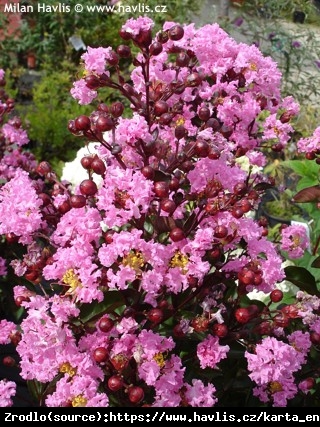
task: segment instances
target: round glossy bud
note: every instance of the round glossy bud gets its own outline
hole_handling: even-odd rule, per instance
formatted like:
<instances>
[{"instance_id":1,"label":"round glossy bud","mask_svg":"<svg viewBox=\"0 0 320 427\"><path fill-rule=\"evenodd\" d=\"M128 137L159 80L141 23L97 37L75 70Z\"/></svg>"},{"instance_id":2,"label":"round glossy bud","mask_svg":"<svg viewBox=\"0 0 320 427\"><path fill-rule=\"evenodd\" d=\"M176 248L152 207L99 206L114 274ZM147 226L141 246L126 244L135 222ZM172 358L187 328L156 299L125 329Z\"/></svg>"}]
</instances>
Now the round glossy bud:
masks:
<instances>
[{"instance_id":1,"label":"round glossy bud","mask_svg":"<svg viewBox=\"0 0 320 427\"><path fill-rule=\"evenodd\" d=\"M248 323L251 317L250 314L249 310L246 308L238 308L235 312L235 317L238 322L242 324L244 324Z\"/></svg>"},{"instance_id":2,"label":"round glossy bud","mask_svg":"<svg viewBox=\"0 0 320 427\"><path fill-rule=\"evenodd\" d=\"M67 200L64 200L58 207L58 211L62 214L64 214L68 212L71 208L70 202L67 198Z\"/></svg>"},{"instance_id":3,"label":"round glossy bud","mask_svg":"<svg viewBox=\"0 0 320 427\"><path fill-rule=\"evenodd\" d=\"M110 130L114 128L114 122L111 117L104 115L100 115L96 121L95 124L95 129L100 132L105 132Z\"/></svg>"},{"instance_id":4,"label":"round glossy bud","mask_svg":"<svg viewBox=\"0 0 320 427\"><path fill-rule=\"evenodd\" d=\"M158 197L163 198L168 197L169 191L169 183L168 183L165 181L158 181L154 183L154 187L153 188L154 192Z\"/></svg>"},{"instance_id":5,"label":"round glossy bud","mask_svg":"<svg viewBox=\"0 0 320 427\"><path fill-rule=\"evenodd\" d=\"M169 108L168 103L162 100L158 100L154 105L154 113L156 116L160 116L163 114L168 112Z\"/></svg>"},{"instance_id":6,"label":"round glossy bud","mask_svg":"<svg viewBox=\"0 0 320 427\"><path fill-rule=\"evenodd\" d=\"M74 123L76 130L83 131L90 129L91 125L91 121L89 117L85 115L80 115L75 119Z\"/></svg>"},{"instance_id":7,"label":"round glossy bud","mask_svg":"<svg viewBox=\"0 0 320 427\"><path fill-rule=\"evenodd\" d=\"M84 179L80 184L79 188L81 193L86 196L92 196L96 194L98 190L96 183L93 180L89 179Z\"/></svg>"},{"instance_id":8,"label":"round glossy bud","mask_svg":"<svg viewBox=\"0 0 320 427\"><path fill-rule=\"evenodd\" d=\"M130 386L128 389L128 397L130 402L134 404L137 404L141 402L144 398L144 392L142 388L138 386Z\"/></svg>"},{"instance_id":9,"label":"round glossy bud","mask_svg":"<svg viewBox=\"0 0 320 427\"><path fill-rule=\"evenodd\" d=\"M125 45L119 45L117 48L117 52L119 56L123 58L127 58L131 56L131 50L129 46Z\"/></svg>"},{"instance_id":10,"label":"round glossy bud","mask_svg":"<svg viewBox=\"0 0 320 427\"><path fill-rule=\"evenodd\" d=\"M182 229L177 227L176 227L172 229L169 234L170 239L174 242L177 242L183 240L185 237L185 235Z\"/></svg>"},{"instance_id":11,"label":"round glossy bud","mask_svg":"<svg viewBox=\"0 0 320 427\"><path fill-rule=\"evenodd\" d=\"M141 171L142 175L147 179L152 180L154 178L155 174L155 170L150 166L146 166L141 169Z\"/></svg>"},{"instance_id":12,"label":"round glossy bud","mask_svg":"<svg viewBox=\"0 0 320 427\"><path fill-rule=\"evenodd\" d=\"M93 355L94 360L98 363L104 363L108 360L109 356L109 353L107 349L103 347L99 347L94 350Z\"/></svg>"},{"instance_id":13,"label":"round glossy bud","mask_svg":"<svg viewBox=\"0 0 320 427\"><path fill-rule=\"evenodd\" d=\"M186 52L179 52L176 59L176 65L179 67L184 67L188 66L190 59L190 58Z\"/></svg>"},{"instance_id":14,"label":"round glossy bud","mask_svg":"<svg viewBox=\"0 0 320 427\"><path fill-rule=\"evenodd\" d=\"M180 25L175 25L168 30L168 35L171 40L177 41L181 39L184 35L184 30L182 26Z\"/></svg>"},{"instance_id":15,"label":"round glossy bud","mask_svg":"<svg viewBox=\"0 0 320 427\"><path fill-rule=\"evenodd\" d=\"M173 118L173 114L171 113L166 113L162 114L159 118L159 123L162 125L169 125L171 122Z\"/></svg>"},{"instance_id":16,"label":"round glossy bud","mask_svg":"<svg viewBox=\"0 0 320 427\"><path fill-rule=\"evenodd\" d=\"M87 87L92 90L95 90L100 87L100 81L98 77L94 75L89 75L85 77L85 82Z\"/></svg>"},{"instance_id":17,"label":"round glossy bud","mask_svg":"<svg viewBox=\"0 0 320 427\"><path fill-rule=\"evenodd\" d=\"M70 206L73 208L81 208L85 206L86 204L86 198L82 195L72 195L70 198Z\"/></svg>"},{"instance_id":18,"label":"round glossy bud","mask_svg":"<svg viewBox=\"0 0 320 427\"><path fill-rule=\"evenodd\" d=\"M116 101L118 102L114 102L111 106L111 113L113 117L117 118L121 116L124 110L124 106L122 102Z\"/></svg>"},{"instance_id":19,"label":"round glossy bud","mask_svg":"<svg viewBox=\"0 0 320 427\"><path fill-rule=\"evenodd\" d=\"M206 122L210 117L210 109L207 107L204 106L200 108L198 112L199 119Z\"/></svg>"},{"instance_id":20,"label":"round glossy bud","mask_svg":"<svg viewBox=\"0 0 320 427\"><path fill-rule=\"evenodd\" d=\"M221 324L217 323L212 326L212 330L213 334L219 337L219 338L223 338L227 336L228 334L228 327L223 323Z\"/></svg>"},{"instance_id":21,"label":"round glossy bud","mask_svg":"<svg viewBox=\"0 0 320 427\"><path fill-rule=\"evenodd\" d=\"M102 317L104 318L101 318L98 325L101 331L106 333L110 331L114 326L114 322L111 318L107 317Z\"/></svg>"},{"instance_id":22,"label":"round glossy bud","mask_svg":"<svg viewBox=\"0 0 320 427\"><path fill-rule=\"evenodd\" d=\"M96 157L92 160L91 167L92 171L97 174L103 176L106 171L106 166L103 160L98 157Z\"/></svg>"},{"instance_id":23,"label":"round glossy bud","mask_svg":"<svg viewBox=\"0 0 320 427\"><path fill-rule=\"evenodd\" d=\"M200 74L194 72L187 76L186 81L186 85L189 87L195 87L200 85L202 81L202 76L201 78Z\"/></svg>"},{"instance_id":24,"label":"round glossy bud","mask_svg":"<svg viewBox=\"0 0 320 427\"><path fill-rule=\"evenodd\" d=\"M218 238L225 238L228 234L228 229L227 227L223 225L218 225L220 226L216 226L214 230L214 236Z\"/></svg>"},{"instance_id":25,"label":"round glossy bud","mask_svg":"<svg viewBox=\"0 0 320 427\"><path fill-rule=\"evenodd\" d=\"M162 52L163 48L162 43L158 42L155 42L151 44L150 49L150 55L155 56L159 55Z\"/></svg>"},{"instance_id":26,"label":"round glossy bud","mask_svg":"<svg viewBox=\"0 0 320 427\"><path fill-rule=\"evenodd\" d=\"M195 152L199 157L204 158L208 156L210 149L209 143L203 140L201 141L197 141L195 145Z\"/></svg>"},{"instance_id":27,"label":"round glossy bud","mask_svg":"<svg viewBox=\"0 0 320 427\"><path fill-rule=\"evenodd\" d=\"M23 302L25 302L29 301L29 298L28 298L24 296L20 295L15 298L15 303L17 307L21 307Z\"/></svg>"},{"instance_id":28,"label":"round glossy bud","mask_svg":"<svg viewBox=\"0 0 320 427\"><path fill-rule=\"evenodd\" d=\"M16 366L16 362L14 358L10 356L5 356L2 361L3 365L6 367L7 367L11 368Z\"/></svg>"},{"instance_id":29,"label":"round glossy bud","mask_svg":"<svg viewBox=\"0 0 320 427\"><path fill-rule=\"evenodd\" d=\"M51 172L52 170L51 166L47 161L43 161L39 163L36 169L36 170L39 175L44 176Z\"/></svg>"},{"instance_id":30,"label":"round glossy bud","mask_svg":"<svg viewBox=\"0 0 320 427\"><path fill-rule=\"evenodd\" d=\"M270 299L273 303L280 302L283 298L283 292L279 289L274 289L270 294Z\"/></svg>"},{"instance_id":31,"label":"round glossy bud","mask_svg":"<svg viewBox=\"0 0 320 427\"><path fill-rule=\"evenodd\" d=\"M91 165L93 160L93 156L90 155L88 156L83 157L80 161L81 164L84 169L89 170L91 169Z\"/></svg>"},{"instance_id":32,"label":"round glossy bud","mask_svg":"<svg viewBox=\"0 0 320 427\"><path fill-rule=\"evenodd\" d=\"M161 201L160 206L162 210L170 214L171 214L175 211L176 207L176 205L174 201L170 199L164 199L162 200Z\"/></svg>"},{"instance_id":33,"label":"round glossy bud","mask_svg":"<svg viewBox=\"0 0 320 427\"><path fill-rule=\"evenodd\" d=\"M118 391L123 388L124 384L122 377L119 375L113 375L108 379L107 384L109 389L114 392Z\"/></svg>"},{"instance_id":34,"label":"round glossy bud","mask_svg":"<svg viewBox=\"0 0 320 427\"><path fill-rule=\"evenodd\" d=\"M147 319L152 322L152 323L157 324L161 323L164 317L163 311L161 309L157 308L152 308L147 314Z\"/></svg>"},{"instance_id":35,"label":"round glossy bud","mask_svg":"<svg viewBox=\"0 0 320 427\"><path fill-rule=\"evenodd\" d=\"M107 62L110 66L114 66L118 64L119 62L119 57L117 53L113 51L110 51L108 55Z\"/></svg>"}]
</instances>

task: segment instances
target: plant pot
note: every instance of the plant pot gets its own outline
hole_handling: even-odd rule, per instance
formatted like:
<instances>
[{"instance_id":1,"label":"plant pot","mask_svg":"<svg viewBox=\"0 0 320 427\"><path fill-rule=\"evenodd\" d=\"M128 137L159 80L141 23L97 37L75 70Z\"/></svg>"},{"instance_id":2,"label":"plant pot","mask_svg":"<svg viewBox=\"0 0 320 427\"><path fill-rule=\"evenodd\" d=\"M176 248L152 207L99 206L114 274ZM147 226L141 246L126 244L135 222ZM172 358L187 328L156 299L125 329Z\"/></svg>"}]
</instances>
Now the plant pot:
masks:
<instances>
[{"instance_id":1,"label":"plant pot","mask_svg":"<svg viewBox=\"0 0 320 427\"><path fill-rule=\"evenodd\" d=\"M259 217L263 216L267 218L269 226L272 227L276 226L278 224L283 224L290 225L292 220L296 217L304 217L304 213L300 206L287 200L286 201L284 206L282 201L278 203L277 199L281 199L281 194L278 190L274 189L269 189L266 193L262 199L257 214L258 218ZM277 207L281 205L281 208ZM280 212L283 211L283 214ZM282 207L285 206L285 208Z\"/></svg>"},{"instance_id":2,"label":"plant pot","mask_svg":"<svg viewBox=\"0 0 320 427\"><path fill-rule=\"evenodd\" d=\"M275 216L269 213L267 209L262 204L260 211L260 215L265 217L267 220L270 227L274 227L279 224L291 225L291 219L286 219L282 217Z\"/></svg>"},{"instance_id":3,"label":"plant pot","mask_svg":"<svg viewBox=\"0 0 320 427\"><path fill-rule=\"evenodd\" d=\"M27 56L27 67L28 69L32 69L36 68L36 57L34 53L29 53Z\"/></svg>"},{"instance_id":4,"label":"plant pot","mask_svg":"<svg viewBox=\"0 0 320 427\"><path fill-rule=\"evenodd\" d=\"M233 4L237 6L242 6L244 4L245 0L230 0L231 4Z\"/></svg>"},{"instance_id":5,"label":"plant pot","mask_svg":"<svg viewBox=\"0 0 320 427\"><path fill-rule=\"evenodd\" d=\"M305 19L306 16L304 12L300 11L294 11L293 14L293 22L296 23L304 23Z\"/></svg>"}]
</instances>

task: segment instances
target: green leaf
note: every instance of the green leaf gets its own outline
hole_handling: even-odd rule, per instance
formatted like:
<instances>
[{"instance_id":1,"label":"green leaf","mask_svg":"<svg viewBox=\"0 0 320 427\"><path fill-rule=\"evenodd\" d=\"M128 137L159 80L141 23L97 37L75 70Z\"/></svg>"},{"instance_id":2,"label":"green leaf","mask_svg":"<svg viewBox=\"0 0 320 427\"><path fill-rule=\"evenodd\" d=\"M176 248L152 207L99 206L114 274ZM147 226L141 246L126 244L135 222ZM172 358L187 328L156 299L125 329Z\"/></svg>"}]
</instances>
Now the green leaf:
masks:
<instances>
[{"instance_id":1,"label":"green leaf","mask_svg":"<svg viewBox=\"0 0 320 427\"><path fill-rule=\"evenodd\" d=\"M303 267L289 266L285 268L286 280L290 281L300 289L306 292L311 295L315 295L320 296L320 292L318 290L316 285L316 281L313 275L306 269Z\"/></svg>"},{"instance_id":2,"label":"green leaf","mask_svg":"<svg viewBox=\"0 0 320 427\"><path fill-rule=\"evenodd\" d=\"M317 257L317 256L312 255L309 251L306 251L302 258L297 258L294 263L296 267L302 267L308 270L308 272L312 274L315 279L316 283L320 283L320 269L312 267L312 264Z\"/></svg>"},{"instance_id":3,"label":"green leaf","mask_svg":"<svg viewBox=\"0 0 320 427\"><path fill-rule=\"evenodd\" d=\"M308 176L311 178L317 177L319 170L319 166L315 163L317 162L312 162L297 160L288 160L282 162L282 165L291 169L297 174L303 177L304 176Z\"/></svg>"},{"instance_id":4,"label":"green leaf","mask_svg":"<svg viewBox=\"0 0 320 427\"><path fill-rule=\"evenodd\" d=\"M320 256L318 257L312 262L311 267L316 268L320 268Z\"/></svg>"},{"instance_id":5,"label":"green leaf","mask_svg":"<svg viewBox=\"0 0 320 427\"><path fill-rule=\"evenodd\" d=\"M83 305L80 310L80 317L82 322L84 323L89 321L95 317L102 314L109 313L113 311L120 306L125 305L125 301L123 296L121 292L117 291L108 291L105 295L104 300L100 302L88 304Z\"/></svg>"},{"instance_id":6,"label":"green leaf","mask_svg":"<svg viewBox=\"0 0 320 427\"><path fill-rule=\"evenodd\" d=\"M152 235L154 231L153 225L149 222L145 221L144 224L144 229L148 234Z\"/></svg>"},{"instance_id":7,"label":"green leaf","mask_svg":"<svg viewBox=\"0 0 320 427\"><path fill-rule=\"evenodd\" d=\"M296 188L297 191L303 190L305 188L313 186L318 184L319 183L318 179L314 178L315 177L311 178L307 176L303 177L298 181Z\"/></svg>"}]
</instances>

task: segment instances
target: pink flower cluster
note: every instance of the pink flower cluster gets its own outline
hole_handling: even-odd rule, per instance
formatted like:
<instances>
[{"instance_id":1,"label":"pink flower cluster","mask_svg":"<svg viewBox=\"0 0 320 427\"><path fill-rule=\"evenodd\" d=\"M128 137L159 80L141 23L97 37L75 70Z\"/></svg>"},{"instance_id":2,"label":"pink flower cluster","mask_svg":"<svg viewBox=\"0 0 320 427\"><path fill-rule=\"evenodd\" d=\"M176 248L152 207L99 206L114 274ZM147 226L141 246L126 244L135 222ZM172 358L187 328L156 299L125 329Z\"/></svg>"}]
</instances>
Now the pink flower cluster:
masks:
<instances>
[{"instance_id":1,"label":"pink flower cluster","mask_svg":"<svg viewBox=\"0 0 320 427\"><path fill-rule=\"evenodd\" d=\"M320 329L318 295L311 301L304 294L283 309L277 286L286 278L281 251L287 251L291 258L300 257L308 244L305 232L295 225L283 229L280 248L268 238L266 225L252 218L270 181L260 168L267 163L264 151L267 147L277 152L289 144L294 130L289 120L299 113L299 107L292 97L281 98L280 89L281 75L274 61L263 56L257 47L237 43L215 23L198 29L193 24L182 26L170 21L152 38L152 19L142 17L126 21L119 33L125 41L131 40L140 51L133 60L129 46L88 48L82 56L83 77L74 83L71 94L80 104L94 103L95 109L89 116L81 115L69 122L69 131L97 145L95 153L84 156L80 163L89 176L75 185L60 181L47 162L33 163L32 158L15 165L10 144L21 149L28 139L20 127L9 122L1 130L8 152L0 162L4 182L0 189L0 231L8 246L13 242L19 249L0 261L0 275L14 274L14 301L25 314L18 325L2 319L0 337L1 344L15 343L23 380L43 384L41 404L51 407L151 406L156 407L213 407L225 399L224 375L223 369L227 366L230 383L244 375L256 384L252 395L263 403L284 406L300 392L306 392L305 383L298 387L296 377L311 356L311 348ZM124 106L120 101L108 106L97 97L102 87L111 88L130 103L129 113L123 116ZM0 389L4 394L2 406L10 406L15 387L9 382L0 382ZM127 82L121 71L122 60L132 58L134 68ZM254 301L249 297L252 291L262 291L271 302ZM233 361L236 354L242 360L238 364Z\"/></svg>"},{"instance_id":2,"label":"pink flower cluster","mask_svg":"<svg viewBox=\"0 0 320 427\"><path fill-rule=\"evenodd\" d=\"M294 375L306 361L306 357L311 345L310 337L308 333L304 333L301 331L297 331L288 336L289 344L285 343L274 337L267 337L262 340L261 344L257 344L254 354L247 352L245 353L248 363L248 368L250 372L250 377L257 385L254 391L254 395L258 396L261 401L266 402L272 401L274 407L285 407L288 400L293 398L297 392L297 388Z\"/></svg>"}]
</instances>

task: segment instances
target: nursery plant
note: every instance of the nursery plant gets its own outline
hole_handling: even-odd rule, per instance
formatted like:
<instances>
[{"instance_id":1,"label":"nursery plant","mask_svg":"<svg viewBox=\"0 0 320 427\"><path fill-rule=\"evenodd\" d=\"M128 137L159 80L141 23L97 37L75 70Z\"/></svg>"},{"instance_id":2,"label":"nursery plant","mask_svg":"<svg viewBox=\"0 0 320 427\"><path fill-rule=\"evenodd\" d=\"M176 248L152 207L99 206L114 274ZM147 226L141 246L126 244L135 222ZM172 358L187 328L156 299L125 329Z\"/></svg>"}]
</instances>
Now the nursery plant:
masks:
<instances>
[{"instance_id":1,"label":"nursery plant","mask_svg":"<svg viewBox=\"0 0 320 427\"><path fill-rule=\"evenodd\" d=\"M320 329L318 284L311 274L295 266L285 267L287 257L298 259L310 245L306 229L295 225L284 227L278 241L270 241L266 221L254 215L262 196L273 183L262 171L267 160L265 149L279 152L289 146L294 129L290 122L299 112L299 106L292 96L281 96L281 74L275 61L263 55L257 46L236 42L217 23L201 27L169 21L155 32L153 19L142 17L128 19L119 30L123 41L115 47L89 47L81 58L81 72L71 89L71 95L85 108L91 104L92 112L77 115L69 121L68 129L89 149L77 166L88 173L77 185L59 179L49 162L17 161L28 141L20 122L10 116L12 100L2 100L2 186L0 190L0 229L6 256L1 259L3 286L11 287L16 309L15 315L1 321L0 344L15 344L18 361L7 358L4 363L17 366L20 377L28 384L34 405L52 407L214 407L241 406L276 407L319 406L319 359ZM8 378L0 382L0 406L13 406L17 390L15 382ZM303 150L313 152L313 163L319 156L319 128L303 142ZM106 104L101 94L107 88L118 94L118 100ZM132 64L130 77L123 69L129 60ZM130 105L131 115L123 115L126 102ZM285 280L293 286L286 291L282 284Z\"/></svg>"},{"instance_id":2,"label":"nursery plant","mask_svg":"<svg viewBox=\"0 0 320 427\"><path fill-rule=\"evenodd\" d=\"M42 4L34 0L28 0L25 4L21 3L20 7L15 4L10 7L7 3L7 9L1 4L0 29L5 33L5 37L0 37L0 46L3 53L0 59L0 67L4 69L14 67L18 64L27 67L27 54L32 51L36 58L36 68L41 70L43 66L49 64L52 70L63 70L63 61L67 61L72 64L77 65L80 57L86 46L99 46L102 40L111 45L120 42L118 29L127 17L136 17L145 10L153 16L157 26L162 25L165 20L169 21L175 18L184 22L189 22L200 10L202 3L189 0L175 0L166 5L160 5L154 0L149 0L147 4L137 5L135 0L128 0L123 4L117 0L111 2L107 1L93 2L84 5L80 13L77 9L78 1L70 0L66 3L58 3L54 0L48 0ZM15 31L8 33L7 29L10 21L10 16L18 14L21 9L21 22ZM75 48L72 43L72 37L80 37L79 47Z\"/></svg>"}]
</instances>

